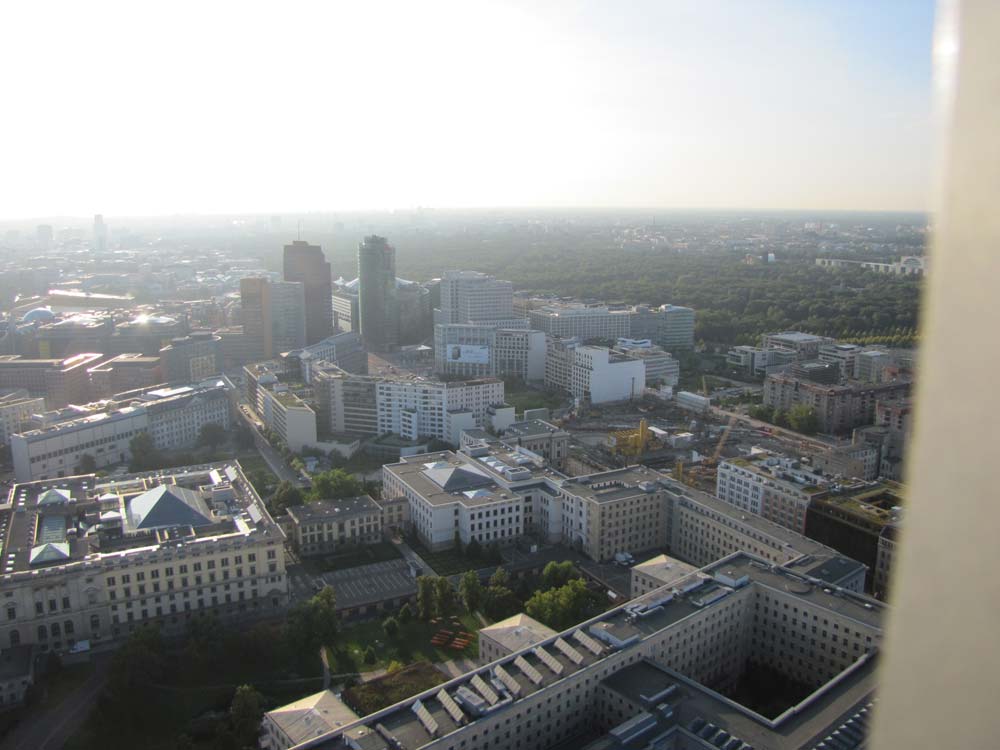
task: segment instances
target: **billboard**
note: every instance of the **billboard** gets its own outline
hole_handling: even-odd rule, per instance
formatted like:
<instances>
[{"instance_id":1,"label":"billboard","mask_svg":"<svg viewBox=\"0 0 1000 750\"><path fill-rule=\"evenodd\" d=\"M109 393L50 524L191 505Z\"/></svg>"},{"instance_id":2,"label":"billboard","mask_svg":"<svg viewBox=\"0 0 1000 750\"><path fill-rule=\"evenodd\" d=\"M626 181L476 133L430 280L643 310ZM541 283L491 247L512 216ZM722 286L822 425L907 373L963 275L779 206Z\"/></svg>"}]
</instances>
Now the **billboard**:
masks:
<instances>
[{"instance_id":1,"label":"billboard","mask_svg":"<svg viewBox=\"0 0 1000 750\"><path fill-rule=\"evenodd\" d=\"M459 345L448 345L448 360L454 362L476 364L490 364L489 346Z\"/></svg>"}]
</instances>

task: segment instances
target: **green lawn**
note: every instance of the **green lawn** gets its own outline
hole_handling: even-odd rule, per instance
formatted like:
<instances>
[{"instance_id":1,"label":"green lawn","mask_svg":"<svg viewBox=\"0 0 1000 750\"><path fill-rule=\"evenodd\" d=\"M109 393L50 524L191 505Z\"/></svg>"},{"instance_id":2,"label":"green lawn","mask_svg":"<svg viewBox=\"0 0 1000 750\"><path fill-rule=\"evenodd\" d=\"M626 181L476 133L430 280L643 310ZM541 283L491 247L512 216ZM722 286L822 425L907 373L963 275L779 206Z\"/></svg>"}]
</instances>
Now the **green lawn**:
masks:
<instances>
[{"instance_id":1,"label":"green lawn","mask_svg":"<svg viewBox=\"0 0 1000 750\"><path fill-rule=\"evenodd\" d=\"M434 571L424 571L425 576L432 573L442 576L449 576L484 567L488 567L491 563L482 559L470 559L455 549L433 552L427 549L416 537L408 536L405 541L416 553L432 567Z\"/></svg>"},{"instance_id":2,"label":"green lawn","mask_svg":"<svg viewBox=\"0 0 1000 750\"><path fill-rule=\"evenodd\" d=\"M422 659L435 663L462 657L478 658L478 631L481 625L474 615L464 613L454 618L448 618L438 624L415 621L400 627L399 633L393 638L388 638L377 620L344 627L338 635L336 646L331 651L331 663L335 665L336 673L372 671L379 668L385 668L392 660L406 664ZM462 631L473 634L472 642L462 650L435 646L430 643L431 638L442 628L455 633ZM370 645L374 648L376 660L373 664L365 664L364 653Z\"/></svg>"},{"instance_id":3,"label":"green lawn","mask_svg":"<svg viewBox=\"0 0 1000 750\"><path fill-rule=\"evenodd\" d=\"M569 396L563 393L531 388L520 382L505 381L505 402L515 407L515 411L520 414L526 409L544 408L557 409L567 406L569 402Z\"/></svg>"},{"instance_id":4,"label":"green lawn","mask_svg":"<svg viewBox=\"0 0 1000 750\"><path fill-rule=\"evenodd\" d=\"M442 683L449 678L427 662L419 661L398 671L352 687L343 692L343 698L361 717L368 715Z\"/></svg>"},{"instance_id":5,"label":"green lawn","mask_svg":"<svg viewBox=\"0 0 1000 750\"><path fill-rule=\"evenodd\" d=\"M324 572L349 568L397 559L402 557L396 545L389 542L382 542L377 544L357 546L346 552L318 557L306 557L302 559L303 566L309 572L314 575Z\"/></svg>"}]
</instances>

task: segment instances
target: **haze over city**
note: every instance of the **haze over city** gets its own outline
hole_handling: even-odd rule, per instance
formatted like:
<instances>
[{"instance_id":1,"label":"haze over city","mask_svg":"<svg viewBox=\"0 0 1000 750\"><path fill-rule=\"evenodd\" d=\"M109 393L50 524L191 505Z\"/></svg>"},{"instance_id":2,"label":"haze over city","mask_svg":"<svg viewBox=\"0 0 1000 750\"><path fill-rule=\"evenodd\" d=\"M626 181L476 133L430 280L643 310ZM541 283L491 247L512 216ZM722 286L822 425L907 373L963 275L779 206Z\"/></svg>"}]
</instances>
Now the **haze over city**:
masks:
<instances>
[{"instance_id":1,"label":"haze over city","mask_svg":"<svg viewBox=\"0 0 1000 750\"><path fill-rule=\"evenodd\" d=\"M931 156L930 55L932 3L919 1L811 3L776 0L765 2L629 2L628 7L588 2L288 3L279 10L267 3L9 2L0 17L9 32L0 51L0 64L10 72L3 94L11 115L2 123L4 177L0 186L0 219L55 216L199 214L432 207L651 206L685 208L925 210Z\"/></svg>"}]
</instances>

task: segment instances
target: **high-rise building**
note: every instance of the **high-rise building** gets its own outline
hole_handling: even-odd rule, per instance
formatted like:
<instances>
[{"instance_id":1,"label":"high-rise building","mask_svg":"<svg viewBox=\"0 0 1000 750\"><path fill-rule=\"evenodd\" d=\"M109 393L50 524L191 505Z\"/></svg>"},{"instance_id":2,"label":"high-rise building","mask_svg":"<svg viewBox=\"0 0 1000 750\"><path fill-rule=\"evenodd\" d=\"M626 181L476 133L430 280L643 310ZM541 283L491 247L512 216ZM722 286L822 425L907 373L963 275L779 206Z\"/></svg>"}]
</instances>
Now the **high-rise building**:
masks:
<instances>
[{"instance_id":1,"label":"high-rise building","mask_svg":"<svg viewBox=\"0 0 1000 750\"><path fill-rule=\"evenodd\" d=\"M331 335L333 331L332 292L332 282L330 265L325 259L322 249L317 245L311 245L305 241L297 240L284 247L283 268L284 281L297 282L304 284L305 320L305 344L313 344Z\"/></svg>"},{"instance_id":2,"label":"high-rise building","mask_svg":"<svg viewBox=\"0 0 1000 750\"><path fill-rule=\"evenodd\" d=\"M441 306L441 323L475 323L506 327L515 316L513 310L513 291L511 282L497 279L484 273L469 271L447 270L440 282Z\"/></svg>"},{"instance_id":3,"label":"high-rise building","mask_svg":"<svg viewBox=\"0 0 1000 750\"><path fill-rule=\"evenodd\" d=\"M221 338L208 331L196 331L187 336L175 338L159 352L163 376L166 381L172 383L185 383L198 381L222 372L224 363Z\"/></svg>"},{"instance_id":4,"label":"high-rise building","mask_svg":"<svg viewBox=\"0 0 1000 750\"><path fill-rule=\"evenodd\" d=\"M304 283L272 281L263 278L243 278L241 282L241 298L244 332L249 342L249 347L255 359L270 359L283 352L301 348L306 345L308 316Z\"/></svg>"},{"instance_id":5,"label":"high-rise building","mask_svg":"<svg viewBox=\"0 0 1000 750\"><path fill-rule=\"evenodd\" d=\"M387 242L386 238L373 235L364 239L358 250L360 332L369 351L386 351L398 345L398 306L396 293L395 248Z\"/></svg>"},{"instance_id":6,"label":"high-rise building","mask_svg":"<svg viewBox=\"0 0 1000 750\"><path fill-rule=\"evenodd\" d=\"M101 214L94 215L93 226L94 249L101 252L107 250L107 227Z\"/></svg>"}]
</instances>

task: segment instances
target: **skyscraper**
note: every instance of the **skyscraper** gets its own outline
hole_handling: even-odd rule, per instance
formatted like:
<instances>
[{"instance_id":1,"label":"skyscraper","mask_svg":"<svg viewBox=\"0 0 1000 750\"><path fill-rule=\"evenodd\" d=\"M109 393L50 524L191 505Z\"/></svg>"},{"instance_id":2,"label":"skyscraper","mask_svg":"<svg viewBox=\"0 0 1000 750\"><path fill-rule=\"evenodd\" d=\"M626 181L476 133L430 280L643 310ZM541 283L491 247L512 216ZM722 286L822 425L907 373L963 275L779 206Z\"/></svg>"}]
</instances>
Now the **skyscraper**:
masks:
<instances>
[{"instance_id":1,"label":"skyscraper","mask_svg":"<svg viewBox=\"0 0 1000 750\"><path fill-rule=\"evenodd\" d=\"M468 323L505 325L515 317L513 310L513 290L511 282L497 279L492 276L474 271L449 270L445 272L440 284L442 323Z\"/></svg>"},{"instance_id":2,"label":"skyscraper","mask_svg":"<svg viewBox=\"0 0 1000 750\"><path fill-rule=\"evenodd\" d=\"M240 281L244 334L248 343L247 349L253 359L259 360L272 358L283 352L304 347L306 334L306 310L303 284L295 282L271 282L263 278L249 277Z\"/></svg>"},{"instance_id":3,"label":"skyscraper","mask_svg":"<svg viewBox=\"0 0 1000 750\"><path fill-rule=\"evenodd\" d=\"M360 330L368 351L386 351L398 345L399 338L398 333L399 323L395 267L395 250L384 237L374 235L364 238L358 249Z\"/></svg>"},{"instance_id":4,"label":"skyscraper","mask_svg":"<svg viewBox=\"0 0 1000 750\"><path fill-rule=\"evenodd\" d=\"M302 283L304 287L306 344L313 344L331 335L333 331L332 291L331 269L320 247L297 239L292 244L284 246L283 271L285 281Z\"/></svg>"},{"instance_id":5,"label":"skyscraper","mask_svg":"<svg viewBox=\"0 0 1000 750\"><path fill-rule=\"evenodd\" d=\"M102 252L107 249L107 227L101 214L94 215L93 226L94 249Z\"/></svg>"}]
</instances>

